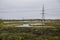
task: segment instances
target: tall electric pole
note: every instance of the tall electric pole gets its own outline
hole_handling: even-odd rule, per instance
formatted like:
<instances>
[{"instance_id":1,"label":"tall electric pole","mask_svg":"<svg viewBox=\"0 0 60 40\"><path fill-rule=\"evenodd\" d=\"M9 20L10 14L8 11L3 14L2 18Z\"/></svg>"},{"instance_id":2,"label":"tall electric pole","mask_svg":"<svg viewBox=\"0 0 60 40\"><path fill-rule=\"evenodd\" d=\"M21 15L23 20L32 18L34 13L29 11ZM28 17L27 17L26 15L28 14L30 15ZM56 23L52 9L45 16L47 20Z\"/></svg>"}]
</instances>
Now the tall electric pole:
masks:
<instances>
[{"instance_id":1,"label":"tall electric pole","mask_svg":"<svg viewBox=\"0 0 60 40\"><path fill-rule=\"evenodd\" d=\"M44 25L45 18L44 13L45 15L44 5L43 3L42 12L42 25Z\"/></svg>"},{"instance_id":2,"label":"tall electric pole","mask_svg":"<svg viewBox=\"0 0 60 40\"><path fill-rule=\"evenodd\" d=\"M42 19L44 19L44 13L45 15L44 11L45 12L44 8L44 4L43 3L42 14Z\"/></svg>"}]
</instances>

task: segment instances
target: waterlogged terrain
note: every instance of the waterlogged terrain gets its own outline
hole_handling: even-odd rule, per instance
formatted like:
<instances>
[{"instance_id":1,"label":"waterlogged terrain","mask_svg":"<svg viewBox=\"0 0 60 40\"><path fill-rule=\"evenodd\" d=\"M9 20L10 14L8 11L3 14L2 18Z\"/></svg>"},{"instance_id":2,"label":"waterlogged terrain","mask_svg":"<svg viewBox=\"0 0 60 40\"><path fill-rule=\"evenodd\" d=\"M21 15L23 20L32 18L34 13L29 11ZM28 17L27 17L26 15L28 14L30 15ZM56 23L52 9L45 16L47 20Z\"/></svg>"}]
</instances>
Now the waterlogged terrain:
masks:
<instances>
[{"instance_id":1,"label":"waterlogged terrain","mask_svg":"<svg viewBox=\"0 0 60 40\"><path fill-rule=\"evenodd\" d=\"M9 21L9 23L4 23L4 21L3 20L0 20L0 40L60 40L60 21L57 21L55 22L55 21L54 22L47 22L45 23L45 26L39 26L39 25L36 25L34 24L34 25L32 25L32 27L29 27L30 25L29 24L23 24L23 25L22 24L23 22L19 22L19 23L18 22L12 22L12 23ZM32 23L31 22L27 22L33 24L33 22ZM34 22L34 23L39 23L39 22ZM22 26L21 25L22 25ZM18 26L18 27L17 26ZM21 27L20 27L21 26ZM23 27L22 27L23 26Z\"/></svg>"}]
</instances>

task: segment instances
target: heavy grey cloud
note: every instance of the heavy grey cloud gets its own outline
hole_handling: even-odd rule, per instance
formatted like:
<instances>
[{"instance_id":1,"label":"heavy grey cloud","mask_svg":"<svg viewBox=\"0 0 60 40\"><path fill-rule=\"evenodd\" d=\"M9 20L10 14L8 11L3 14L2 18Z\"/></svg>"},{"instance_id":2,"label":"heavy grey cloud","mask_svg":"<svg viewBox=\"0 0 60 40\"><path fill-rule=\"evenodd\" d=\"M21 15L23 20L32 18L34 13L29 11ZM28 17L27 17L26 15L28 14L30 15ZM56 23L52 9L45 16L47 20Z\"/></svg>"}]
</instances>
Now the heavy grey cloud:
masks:
<instances>
[{"instance_id":1,"label":"heavy grey cloud","mask_svg":"<svg viewBox=\"0 0 60 40\"><path fill-rule=\"evenodd\" d=\"M60 19L60 0L0 0L0 18L7 19L22 19L24 17L26 19L40 18L41 18L42 8L44 2L45 10L45 14L46 12L45 17L45 18L52 19Z\"/></svg>"}]
</instances>

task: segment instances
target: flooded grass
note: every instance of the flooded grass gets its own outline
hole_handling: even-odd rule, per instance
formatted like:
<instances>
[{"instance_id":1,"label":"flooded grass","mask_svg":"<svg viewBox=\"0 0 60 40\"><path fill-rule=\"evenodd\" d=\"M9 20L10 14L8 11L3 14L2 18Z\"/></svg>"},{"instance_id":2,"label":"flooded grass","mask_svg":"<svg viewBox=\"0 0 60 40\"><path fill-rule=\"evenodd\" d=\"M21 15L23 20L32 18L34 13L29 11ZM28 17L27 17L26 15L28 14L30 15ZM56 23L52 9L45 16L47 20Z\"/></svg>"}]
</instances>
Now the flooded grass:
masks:
<instances>
[{"instance_id":1,"label":"flooded grass","mask_svg":"<svg viewBox=\"0 0 60 40\"><path fill-rule=\"evenodd\" d=\"M57 23L54 22L46 22L44 26L42 25L40 26L36 25L30 26L29 21L27 25L27 23L14 23L16 22L12 23L2 23L4 22L0 23L0 40L60 40L60 23L55 22ZM34 24L33 22L32 24ZM18 27L17 28L17 26L18 26Z\"/></svg>"}]
</instances>

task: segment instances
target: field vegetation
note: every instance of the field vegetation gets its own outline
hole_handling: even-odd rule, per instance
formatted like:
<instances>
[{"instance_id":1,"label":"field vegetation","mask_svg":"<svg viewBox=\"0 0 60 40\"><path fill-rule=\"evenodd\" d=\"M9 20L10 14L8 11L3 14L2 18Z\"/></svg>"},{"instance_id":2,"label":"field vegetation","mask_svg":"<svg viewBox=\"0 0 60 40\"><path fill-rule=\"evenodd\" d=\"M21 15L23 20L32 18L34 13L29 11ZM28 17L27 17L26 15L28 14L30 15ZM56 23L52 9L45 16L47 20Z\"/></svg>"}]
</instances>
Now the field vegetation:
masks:
<instances>
[{"instance_id":1,"label":"field vegetation","mask_svg":"<svg viewBox=\"0 0 60 40\"><path fill-rule=\"evenodd\" d=\"M5 25L3 20L0 20L0 40L60 40L60 24L58 27L58 24L54 23L50 24L52 23L46 23L46 25L53 26L54 26L54 28L42 27L36 27L38 26L34 27L12 27L14 26L5 27L9 24L6 24L6 26L2 26ZM11 23L10 25L12 25ZM17 25L19 25L18 23Z\"/></svg>"}]
</instances>

